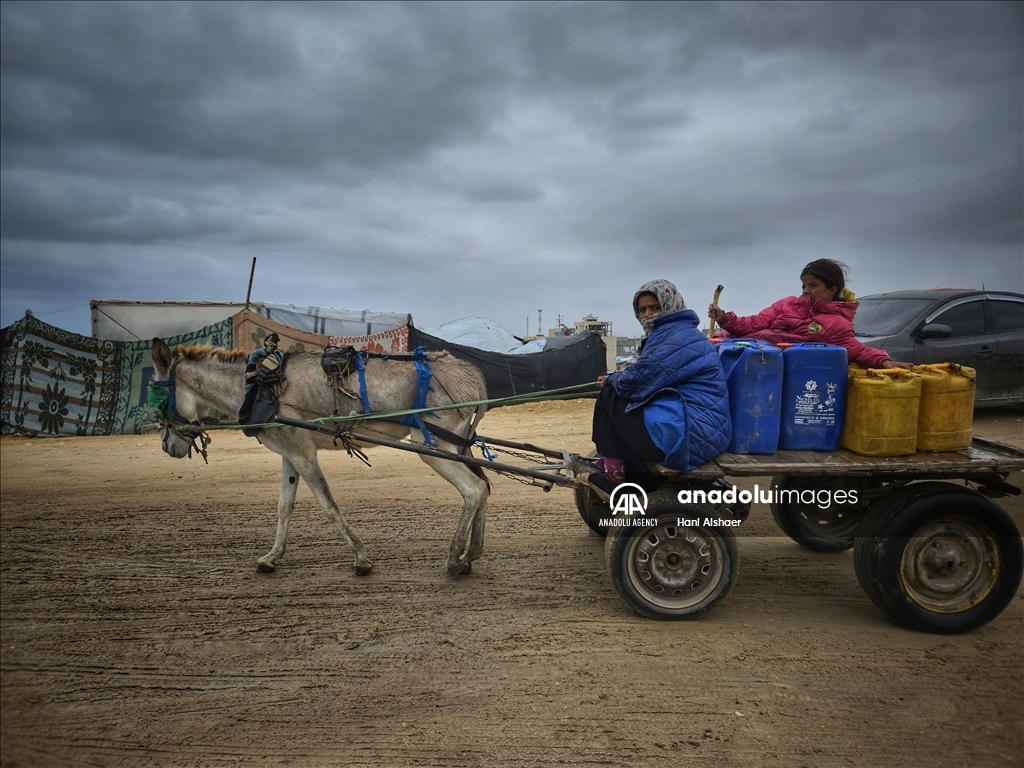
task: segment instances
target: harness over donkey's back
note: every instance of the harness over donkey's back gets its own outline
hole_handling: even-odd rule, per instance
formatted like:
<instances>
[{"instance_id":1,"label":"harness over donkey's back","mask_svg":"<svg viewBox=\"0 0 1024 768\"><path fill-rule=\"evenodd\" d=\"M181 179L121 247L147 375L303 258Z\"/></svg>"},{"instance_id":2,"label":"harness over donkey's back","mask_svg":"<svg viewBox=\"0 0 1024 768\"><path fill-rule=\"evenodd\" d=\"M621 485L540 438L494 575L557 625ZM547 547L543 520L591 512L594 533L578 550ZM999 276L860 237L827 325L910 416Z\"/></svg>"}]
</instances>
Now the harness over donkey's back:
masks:
<instances>
[{"instance_id":1,"label":"harness over donkey's back","mask_svg":"<svg viewBox=\"0 0 1024 768\"><path fill-rule=\"evenodd\" d=\"M437 425L426 426L423 416L437 416L431 411L425 410L428 393L436 391L431 384L432 379L436 380L430 366L430 360L448 356L448 352L427 352L423 346L419 346L410 354L377 353L348 347L326 347L321 358L321 366L327 379L331 382L335 401L334 416L341 416L337 394L341 392L360 401L364 416L372 413L367 390L365 362L369 358L414 362L417 376L413 399L409 410L414 412L394 417L384 417L412 429L420 430L426 445L435 448L436 442L431 432L461 448L466 448L474 443L473 435L466 436L456 434ZM354 360L359 386L358 395L350 391L345 382L350 375Z\"/></svg>"}]
</instances>

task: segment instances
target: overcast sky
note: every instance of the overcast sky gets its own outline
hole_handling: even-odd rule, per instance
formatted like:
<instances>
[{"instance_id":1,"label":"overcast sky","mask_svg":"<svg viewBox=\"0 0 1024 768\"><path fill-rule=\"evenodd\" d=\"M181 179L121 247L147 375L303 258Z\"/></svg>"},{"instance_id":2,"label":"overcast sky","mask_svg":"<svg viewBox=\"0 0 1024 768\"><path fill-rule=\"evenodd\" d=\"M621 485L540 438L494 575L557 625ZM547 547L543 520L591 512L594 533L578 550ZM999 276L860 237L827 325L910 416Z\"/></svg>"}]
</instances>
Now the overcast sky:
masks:
<instances>
[{"instance_id":1,"label":"overcast sky","mask_svg":"<svg viewBox=\"0 0 1024 768\"><path fill-rule=\"evenodd\" d=\"M540 308L546 328L591 313L612 321L619 336L640 334L629 303L638 285L657 276L673 280L702 318L717 283L725 284L721 305L747 315L799 290L799 271L811 258L836 257L851 267L850 287L858 293L943 286L1024 290L1024 28L1021 3L382 3L2 3L0 326L16 321L27 308L54 325L89 335L89 299L244 300L252 256L258 258L252 298L272 302L409 312L421 328L472 315L492 319L518 335L535 332Z\"/></svg>"}]
</instances>

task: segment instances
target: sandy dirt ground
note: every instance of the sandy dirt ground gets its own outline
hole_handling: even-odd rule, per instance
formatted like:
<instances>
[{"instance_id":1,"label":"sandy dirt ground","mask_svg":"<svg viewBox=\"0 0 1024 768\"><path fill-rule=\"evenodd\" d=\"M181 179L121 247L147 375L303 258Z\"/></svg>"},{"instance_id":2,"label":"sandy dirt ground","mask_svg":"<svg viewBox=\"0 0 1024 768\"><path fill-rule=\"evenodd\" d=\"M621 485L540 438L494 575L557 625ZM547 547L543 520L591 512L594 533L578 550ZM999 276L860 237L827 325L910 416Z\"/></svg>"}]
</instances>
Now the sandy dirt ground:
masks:
<instances>
[{"instance_id":1,"label":"sandy dirt ground","mask_svg":"<svg viewBox=\"0 0 1024 768\"><path fill-rule=\"evenodd\" d=\"M603 541L583 527L568 489L545 492L497 476L490 503L485 554L467 577L448 578L444 562L459 510L457 493L411 454L375 449L370 469L341 453L324 455L325 473L376 564L370 577L356 577L341 539L305 488L300 489L286 557L274 574L257 574L254 560L269 550L275 531L279 458L239 434L217 432L208 464L164 456L157 435L62 439L3 438L0 585L2 592L0 759L2 766L208 766L253 765L423 766L1024 766L1024 592L993 623L963 636L917 634L888 623L863 594L854 575L851 553L817 555L780 536L767 508L756 505L739 538L740 576L729 598L696 622L659 622L637 617L616 594L603 567ZM496 410L481 425L482 433L587 452L591 402L573 401ZM1024 445L1021 411L977 412L976 433ZM1020 497L999 502L1024 526L1024 505Z\"/></svg>"}]
</instances>

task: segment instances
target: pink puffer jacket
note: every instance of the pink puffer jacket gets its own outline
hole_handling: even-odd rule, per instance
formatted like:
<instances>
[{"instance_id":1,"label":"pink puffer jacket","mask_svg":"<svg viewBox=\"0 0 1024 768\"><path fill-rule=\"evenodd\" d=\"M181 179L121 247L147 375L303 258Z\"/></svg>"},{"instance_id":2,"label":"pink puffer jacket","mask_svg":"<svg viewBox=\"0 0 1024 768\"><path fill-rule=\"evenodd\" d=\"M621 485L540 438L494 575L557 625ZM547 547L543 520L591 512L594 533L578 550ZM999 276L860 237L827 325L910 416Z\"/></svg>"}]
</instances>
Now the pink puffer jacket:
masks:
<instances>
[{"instance_id":1,"label":"pink puffer jacket","mask_svg":"<svg viewBox=\"0 0 1024 768\"><path fill-rule=\"evenodd\" d=\"M776 344L786 342L818 341L844 347L847 351L848 361L857 363L864 367L877 368L890 357L882 350L867 347L856 340L853 334L853 319L858 306L857 302L833 301L813 301L807 296L791 296L775 303L758 314L739 318L732 312L728 312L719 324L732 337L757 338Z\"/></svg>"}]
</instances>

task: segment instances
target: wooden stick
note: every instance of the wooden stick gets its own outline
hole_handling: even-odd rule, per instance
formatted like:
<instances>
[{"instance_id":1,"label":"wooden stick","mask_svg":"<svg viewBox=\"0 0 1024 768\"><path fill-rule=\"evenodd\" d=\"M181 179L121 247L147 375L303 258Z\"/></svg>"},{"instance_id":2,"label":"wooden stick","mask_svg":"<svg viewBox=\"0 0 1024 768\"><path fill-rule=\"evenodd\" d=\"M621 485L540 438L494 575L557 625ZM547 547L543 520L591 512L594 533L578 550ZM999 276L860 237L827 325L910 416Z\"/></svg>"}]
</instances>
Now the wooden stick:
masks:
<instances>
[{"instance_id":1,"label":"wooden stick","mask_svg":"<svg viewBox=\"0 0 1024 768\"><path fill-rule=\"evenodd\" d=\"M724 288L725 287L719 283L715 291L712 304L717 310L720 296ZM709 339L713 336L715 328L716 320L715 318L711 318L710 322Z\"/></svg>"}]
</instances>

